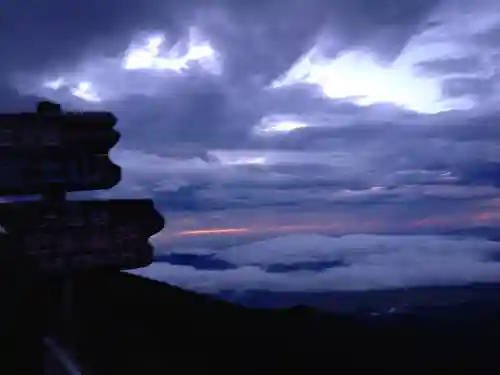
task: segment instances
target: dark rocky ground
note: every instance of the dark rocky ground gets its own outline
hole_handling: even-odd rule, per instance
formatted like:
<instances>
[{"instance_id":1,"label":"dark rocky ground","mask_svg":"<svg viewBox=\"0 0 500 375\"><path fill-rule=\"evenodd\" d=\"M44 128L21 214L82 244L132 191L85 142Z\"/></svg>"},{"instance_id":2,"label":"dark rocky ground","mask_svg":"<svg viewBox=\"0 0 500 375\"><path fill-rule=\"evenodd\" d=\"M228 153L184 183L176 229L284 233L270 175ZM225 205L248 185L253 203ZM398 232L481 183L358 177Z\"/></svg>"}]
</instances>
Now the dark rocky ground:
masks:
<instances>
[{"instance_id":1,"label":"dark rocky ground","mask_svg":"<svg viewBox=\"0 0 500 375\"><path fill-rule=\"evenodd\" d=\"M347 373L360 369L406 372L410 371L473 370L477 373L492 373L500 371L500 303L483 306L460 304L416 309L412 312L375 317L328 313L301 306L283 310L261 310L242 307L157 282L122 273L96 275L77 282L75 288L79 327L79 349L82 361L96 374L162 374L174 370L213 370L237 373L284 371L311 373L322 371Z\"/></svg>"},{"instance_id":2,"label":"dark rocky ground","mask_svg":"<svg viewBox=\"0 0 500 375\"><path fill-rule=\"evenodd\" d=\"M252 309L183 290L158 282L123 273L97 273L77 279L74 284L74 319L72 324L79 361L83 364L84 374L103 375L184 373L194 370L216 371L234 374L288 371L298 373L352 373L359 370L386 373L403 373L412 372L432 374L456 371L483 374L500 372L500 295L497 301L491 298L485 304L477 301L420 307L402 313L381 315L328 313L301 306L287 309ZM4 269L2 279L3 304L0 311L4 324L0 344L1 362L6 374L40 374L41 350L37 341L44 333L45 321L51 321L51 327L60 325L61 321L55 310L50 309L54 289L45 283L21 274L15 277Z\"/></svg>"}]
</instances>

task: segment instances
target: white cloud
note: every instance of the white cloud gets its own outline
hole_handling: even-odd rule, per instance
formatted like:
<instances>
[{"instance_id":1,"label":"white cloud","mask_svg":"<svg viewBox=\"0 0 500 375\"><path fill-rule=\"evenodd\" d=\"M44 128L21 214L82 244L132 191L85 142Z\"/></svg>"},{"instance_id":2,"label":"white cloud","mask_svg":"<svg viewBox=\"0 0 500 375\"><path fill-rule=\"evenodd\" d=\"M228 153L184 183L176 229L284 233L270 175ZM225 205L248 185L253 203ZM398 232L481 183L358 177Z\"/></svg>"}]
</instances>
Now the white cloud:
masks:
<instances>
[{"instance_id":1,"label":"white cloud","mask_svg":"<svg viewBox=\"0 0 500 375\"><path fill-rule=\"evenodd\" d=\"M299 129L304 128L308 126L305 122L293 118L293 116L288 116L276 114L270 116L264 117L258 125L254 129L257 135L266 136L272 135L276 133L285 133L293 131Z\"/></svg>"},{"instance_id":2,"label":"white cloud","mask_svg":"<svg viewBox=\"0 0 500 375\"><path fill-rule=\"evenodd\" d=\"M447 98L442 95L442 86L445 79L451 77L461 77L490 78L497 70L495 57L498 51L475 43L473 39L478 33L486 32L497 25L500 19L497 12L492 12L492 1L476 1L473 6L469 6L464 2L443 2L428 19L436 26L423 28L415 34L396 58L389 63L382 61L376 51L356 48L349 49L332 56L328 51L333 38L328 35L322 36L314 46L297 60L289 69L271 83L270 87L278 89L299 84L307 84L318 88L326 98L345 99L362 106L367 106L377 103L390 103L403 108L420 113L432 114L456 109L467 110L483 104L471 95L465 95L459 98ZM430 75L421 73L418 68L418 64L427 61L478 56L481 61L480 69L473 73Z\"/></svg>"},{"instance_id":3,"label":"white cloud","mask_svg":"<svg viewBox=\"0 0 500 375\"><path fill-rule=\"evenodd\" d=\"M15 81L16 87L25 94L41 94L54 100L66 100L64 93L68 93L89 103L100 103L122 99L130 95L156 96L160 93L164 94L170 79L194 72L206 75L219 76L223 71L222 61L219 55L210 42L197 28L191 27L188 34L181 40L169 45L167 37L164 33L147 32L133 40L128 47L122 54L110 57L94 56L84 59L76 66L64 71L59 70L48 72L44 72L41 76L33 77L20 74Z\"/></svg>"},{"instance_id":4,"label":"white cloud","mask_svg":"<svg viewBox=\"0 0 500 375\"><path fill-rule=\"evenodd\" d=\"M404 108L423 113L435 113L453 108L448 105L441 103L439 83L427 78L415 76L410 67L397 61L388 68L376 62L375 56L359 51L352 51L343 54L333 59L329 59L314 50L299 61L285 76L282 80L273 83L273 87L278 88L291 84L304 83L318 85L326 97L334 99L348 98L360 106L367 106L377 103L393 103Z\"/></svg>"},{"instance_id":5,"label":"white cloud","mask_svg":"<svg viewBox=\"0 0 500 375\"><path fill-rule=\"evenodd\" d=\"M200 33L196 28L192 27L189 31L187 42L183 43L179 42L175 44L169 49L165 47L167 41L165 34L151 34L139 42L133 42L128 48L122 61L122 67L126 70L169 70L181 73L189 69L193 64L197 63L205 70L213 74L220 74L222 69L221 63L218 58L218 54L207 39L202 37Z\"/></svg>"},{"instance_id":6,"label":"white cloud","mask_svg":"<svg viewBox=\"0 0 500 375\"><path fill-rule=\"evenodd\" d=\"M238 265L257 265L288 264L313 261L322 262L335 261L339 260L357 265L362 264L370 264L385 265L389 262L404 266L408 263L412 266L417 263L431 261L456 260L460 259L471 260L481 259L486 252L500 251L500 244L477 239L455 239L433 236L411 235L398 236L392 235L348 235L336 238L322 235L304 234L293 234L286 236L282 236L267 240L226 249L218 254L219 258Z\"/></svg>"},{"instance_id":7,"label":"white cloud","mask_svg":"<svg viewBox=\"0 0 500 375\"><path fill-rule=\"evenodd\" d=\"M489 262L488 257L492 254L500 251L500 244L478 239L455 239L436 236L394 236L372 235L350 235L338 238L316 235L291 235L225 249L218 252L218 257L240 267L232 270L198 270L189 266L178 266L162 263L154 263L148 267L130 272L135 274L159 280L190 289L211 293L226 289L236 290L263 289L278 291L370 290L432 285L458 285L473 282L487 282L500 281L500 263ZM322 271L301 271L285 273L269 273L260 267L275 264L288 264L304 262L324 262L338 260L347 262L350 266L329 268Z\"/></svg>"}]
</instances>

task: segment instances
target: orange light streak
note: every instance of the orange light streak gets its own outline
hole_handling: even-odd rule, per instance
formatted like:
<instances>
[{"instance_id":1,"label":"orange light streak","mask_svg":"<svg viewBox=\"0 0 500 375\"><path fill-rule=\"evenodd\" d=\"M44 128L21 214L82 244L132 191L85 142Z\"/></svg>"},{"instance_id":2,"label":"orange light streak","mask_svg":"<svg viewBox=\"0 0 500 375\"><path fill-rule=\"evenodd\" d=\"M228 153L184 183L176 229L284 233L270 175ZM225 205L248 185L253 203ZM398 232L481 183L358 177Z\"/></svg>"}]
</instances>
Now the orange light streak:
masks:
<instances>
[{"instance_id":1,"label":"orange light streak","mask_svg":"<svg viewBox=\"0 0 500 375\"><path fill-rule=\"evenodd\" d=\"M254 234L274 232L292 232L310 230L327 230L338 229L338 225L334 224L330 224L326 225L285 225L261 227L251 227L229 228L210 228L194 230L186 230L173 233L173 235L178 237L193 236L202 236L230 234Z\"/></svg>"},{"instance_id":2,"label":"orange light streak","mask_svg":"<svg viewBox=\"0 0 500 375\"><path fill-rule=\"evenodd\" d=\"M175 233L174 235L179 236L187 236L206 235L221 234L225 234L246 233L251 232L251 228L207 228L209 229L189 230L183 231Z\"/></svg>"}]
</instances>

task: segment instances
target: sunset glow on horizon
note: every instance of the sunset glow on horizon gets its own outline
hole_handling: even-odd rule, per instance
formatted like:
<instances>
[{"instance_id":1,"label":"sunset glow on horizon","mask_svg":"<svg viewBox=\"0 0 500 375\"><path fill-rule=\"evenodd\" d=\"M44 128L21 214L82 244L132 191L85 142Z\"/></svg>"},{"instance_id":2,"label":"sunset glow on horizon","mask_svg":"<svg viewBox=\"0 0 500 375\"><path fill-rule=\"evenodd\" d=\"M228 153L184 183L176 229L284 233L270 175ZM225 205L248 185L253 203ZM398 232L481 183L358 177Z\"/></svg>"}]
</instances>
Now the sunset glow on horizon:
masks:
<instances>
[{"instance_id":1,"label":"sunset glow on horizon","mask_svg":"<svg viewBox=\"0 0 500 375\"><path fill-rule=\"evenodd\" d=\"M383 220L362 220L356 221L351 218L350 220L322 223L309 224L269 223L257 225L248 224L234 227L228 226L212 226L188 229L178 229L169 233L168 228L159 236L166 240L173 238L203 237L214 236L237 235L252 235L273 234L296 233L326 232L341 235L351 233L368 232L372 233L381 232L385 232L390 229L394 229L393 223L386 222ZM425 217L400 223L400 230L405 230L413 228L417 228L422 229L436 227L444 228L455 225L461 222L464 227L478 225L476 224L495 226L499 225L500 214L488 212L479 212L473 214L460 217L457 215L448 217L446 216L441 217L437 216Z\"/></svg>"}]
</instances>

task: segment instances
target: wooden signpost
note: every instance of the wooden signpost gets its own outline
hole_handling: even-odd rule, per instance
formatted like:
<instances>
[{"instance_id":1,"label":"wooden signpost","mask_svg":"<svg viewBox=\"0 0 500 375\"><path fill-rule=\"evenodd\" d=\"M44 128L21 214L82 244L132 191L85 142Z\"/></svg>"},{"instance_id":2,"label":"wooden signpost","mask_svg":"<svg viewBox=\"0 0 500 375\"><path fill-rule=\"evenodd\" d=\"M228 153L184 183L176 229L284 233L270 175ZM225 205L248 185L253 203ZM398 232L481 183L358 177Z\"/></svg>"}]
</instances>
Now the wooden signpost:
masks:
<instances>
[{"instance_id":1,"label":"wooden signpost","mask_svg":"<svg viewBox=\"0 0 500 375\"><path fill-rule=\"evenodd\" d=\"M118 119L110 112L62 112L59 105L42 101L34 113L0 114L0 196L39 194L44 198L40 201L0 203L0 222L18 251L27 256L38 271L49 274L69 274L100 268L123 270L147 266L153 259L153 248L148 242L149 238L164 227L164 219L155 209L152 201L143 199L80 201L67 201L65 192L108 189L116 185L121 179L121 168L110 161L108 153L121 136L114 128Z\"/></svg>"},{"instance_id":2,"label":"wooden signpost","mask_svg":"<svg viewBox=\"0 0 500 375\"><path fill-rule=\"evenodd\" d=\"M7 232L1 237L5 248L0 250L14 252L30 264L30 270L43 277L62 276L63 284L63 294L62 299L64 340L72 340L70 325L72 302L71 281L73 276L85 274L95 270L126 270L148 266L153 260L153 248L149 242L149 237L160 231L165 225L163 217L155 210L153 202L147 199L88 200L84 201L66 200L66 192L110 189L121 180L121 168L110 161L108 153L121 136L114 128L118 119L110 112L63 112L57 103L41 102L34 113L0 114L0 196L42 195L42 200L4 203L0 204L0 224Z\"/></svg>"},{"instance_id":3,"label":"wooden signpost","mask_svg":"<svg viewBox=\"0 0 500 375\"><path fill-rule=\"evenodd\" d=\"M153 259L153 248L148 242L150 237L162 229L164 225L164 219L154 208L153 202L148 199L113 199L107 200L67 201L60 205L45 201L17 202L0 205L0 221L8 233L13 233L13 241L20 252L36 266L39 272L62 275L66 275L87 270L108 269L112 270L137 268L149 265Z\"/></svg>"},{"instance_id":4,"label":"wooden signpost","mask_svg":"<svg viewBox=\"0 0 500 375\"><path fill-rule=\"evenodd\" d=\"M0 196L31 194L43 194L56 188L64 192L109 189L116 185L121 180L121 168L111 162L108 154L110 150L119 140L120 134L113 128L118 120L109 112L98 112L64 113L53 111L43 112L44 106L39 106L39 113L0 114Z\"/></svg>"}]
</instances>

